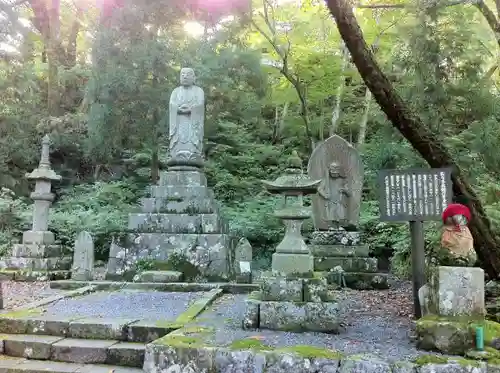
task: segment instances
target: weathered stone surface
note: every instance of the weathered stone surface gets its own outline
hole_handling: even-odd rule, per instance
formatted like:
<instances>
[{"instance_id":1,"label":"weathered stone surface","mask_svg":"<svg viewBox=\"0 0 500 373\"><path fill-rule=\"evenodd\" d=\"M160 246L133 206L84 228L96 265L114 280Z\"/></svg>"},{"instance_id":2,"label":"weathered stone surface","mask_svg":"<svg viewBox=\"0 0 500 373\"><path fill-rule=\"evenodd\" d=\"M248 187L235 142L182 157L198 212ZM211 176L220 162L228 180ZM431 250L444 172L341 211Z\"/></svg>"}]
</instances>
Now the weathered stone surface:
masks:
<instances>
[{"instance_id":1,"label":"weathered stone surface","mask_svg":"<svg viewBox=\"0 0 500 373\"><path fill-rule=\"evenodd\" d=\"M29 321L27 318L7 317L0 317L0 332L8 334L25 334L27 330Z\"/></svg>"},{"instance_id":2,"label":"weathered stone surface","mask_svg":"<svg viewBox=\"0 0 500 373\"><path fill-rule=\"evenodd\" d=\"M160 338L177 329L182 326L174 322L168 323L167 322L163 323L157 321L141 320L128 325L128 341L133 342L137 342L148 343Z\"/></svg>"},{"instance_id":3,"label":"weathered stone surface","mask_svg":"<svg viewBox=\"0 0 500 373\"><path fill-rule=\"evenodd\" d=\"M100 340L110 340L125 341L129 338L127 337L128 329L128 325L138 321L138 319L113 319L91 318L84 318L86 319L81 319L70 322L68 332L68 337L72 338L76 338Z\"/></svg>"},{"instance_id":4,"label":"weathered stone surface","mask_svg":"<svg viewBox=\"0 0 500 373\"><path fill-rule=\"evenodd\" d=\"M250 243L247 239L243 237L238 242L235 249L234 272L236 276L236 281L239 283L252 283L252 268L253 252L252 247Z\"/></svg>"},{"instance_id":5,"label":"weathered stone surface","mask_svg":"<svg viewBox=\"0 0 500 373\"><path fill-rule=\"evenodd\" d=\"M259 326L260 302L259 300L253 299L245 299L245 312L243 316L242 325L242 329L257 329Z\"/></svg>"},{"instance_id":6,"label":"weathered stone surface","mask_svg":"<svg viewBox=\"0 0 500 373\"><path fill-rule=\"evenodd\" d=\"M361 244L361 233L356 231L347 231L343 229L339 228L339 229L324 231L315 231L311 233L311 245L336 245L353 246L357 246Z\"/></svg>"},{"instance_id":7,"label":"weathered stone surface","mask_svg":"<svg viewBox=\"0 0 500 373\"><path fill-rule=\"evenodd\" d=\"M86 364L104 364L107 359L107 352L109 348L117 343L116 341L90 340L76 339L65 339L52 345L52 353L51 360Z\"/></svg>"},{"instance_id":8,"label":"weathered stone surface","mask_svg":"<svg viewBox=\"0 0 500 373\"><path fill-rule=\"evenodd\" d=\"M147 213L130 214L128 228L131 230L138 230L142 232L160 232L186 234L204 234L219 233L224 223L216 213L210 214L202 214L196 213L195 215L185 213L181 214L163 213Z\"/></svg>"},{"instance_id":9,"label":"weathered stone surface","mask_svg":"<svg viewBox=\"0 0 500 373\"><path fill-rule=\"evenodd\" d=\"M475 346L474 332L467 323L441 320L437 320L422 318L416 322L417 345L420 349L433 351L437 351L448 354L462 355Z\"/></svg>"},{"instance_id":10,"label":"weathered stone surface","mask_svg":"<svg viewBox=\"0 0 500 373\"><path fill-rule=\"evenodd\" d=\"M377 258L360 258L354 257L350 258L336 257L315 257L314 262L314 267L315 271L327 271L338 266L342 267L345 272L363 272L374 273L378 271L377 264Z\"/></svg>"},{"instance_id":11,"label":"weathered stone surface","mask_svg":"<svg viewBox=\"0 0 500 373\"><path fill-rule=\"evenodd\" d=\"M154 198L141 198L141 211L145 213L160 213L179 214L195 212L202 214L209 214L216 213L218 207L215 201L211 198L194 198L176 199L172 200L167 197L158 197Z\"/></svg>"},{"instance_id":12,"label":"weathered stone surface","mask_svg":"<svg viewBox=\"0 0 500 373\"><path fill-rule=\"evenodd\" d=\"M339 373L393 373L390 364L376 357L366 356L360 355L362 356L356 356L352 358L343 359L340 366Z\"/></svg>"},{"instance_id":13,"label":"weathered stone surface","mask_svg":"<svg viewBox=\"0 0 500 373\"><path fill-rule=\"evenodd\" d=\"M302 332L303 331L314 331L332 333L339 333L340 329L340 309L337 303L316 303L310 302L302 303L261 301L260 304L260 322L259 327L266 329L290 331Z\"/></svg>"},{"instance_id":14,"label":"weathered stone surface","mask_svg":"<svg viewBox=\"0 0 500 373\"><path fill-rule=\"evenodd\" d=\"M108 348L107 364L118 365L122 366L142 368L144 361L145 345L140 343L118 343Z\"/></svg>"},{"instance_id":15,"label":"weathered stone surface","mask_svg":"<svg viewBox=\"0 0 500 373\"><path fill-rule=\"evenodd\" d=\"M328 285L326 278L307 278L303 280L303 302L325 302L329 300Z\"/></svg>"},{"instance_id":16,"label":"weathered stone surface","mask_svg":"<svg viewBox=\"0 0 500 373\"><path fill-rule=\"evenodd\" d=\"M93 279L94 265L94 245L92 235L88 232L84 231L79 233L76 239L74 248L73 259L72 273L71 278L77 281L89 281Z\"/></svg>"},{"instance_id":17,"label":"weathered stone surface","mask_svg":"<svg viewBox=\"0 0 500 373\"><path fill-rule=\"evenodd\" d=\"M268 277L263 279L261 286L261 300L266 301L280 301L303 302L303 279L287 279L283 277Z\"/></svg>"},{"instance_id":18,"label":"weathered stone surface","mask_svg":"<svg viewBox=\"0 0 500 373\"><path fill-rule=\"evenodd\" d=\"M14 244L12 252L12 256L15 257L43 258L60 257L62 253L62 247L57 245L52 245L30 244L24 243L22 244ZM45 233L44 231L39 233Z\"/></svg>"},{"instance_id":19,"label":"weathered stone surface","mask_svg":"<svg viewBox=\"0 0 500 373\"><path fill-rule=\"evenodd\" d=\"M146 271L139 273L136 277L135 281L138 282L159 283L180 282L183 276L182 272L174 271Z\"/></svg>"},{"instance_id":20,"label":"weathered stone surface","mask_svg":"<svg viewBox=\"0 0 500 373\"><path fill-rule=\"evenodd\" d=\"M41 258L19 257L11 257L5 259L0 262L0 268L5 269L10 269L12 270L17 269L29 271L41 271L64 270L70 270L72 262L72 257L63 257Z\"/></svg>"},{"instance_id":21,"label":"weathered stone surface","mask_svg":"<svg viewBox=\"0 0 500 373\"><path fill-rule=\"evenodd\" d=\"M382 273L374 273L352 272L344 272L343 275L347 287L354 289L362 290L381 289L385 289L389 288L388 279L388 274ZM326 277L329 284L336 284L340 285L339 280L338 274L332 272L324 273L325 277Z\"/></svg>"},{"instance_id":22,"label":"weathered stone surface","mask_svg":"<svg viewBox=\"0 0 500 373\"><path fill-rule=\"evenodd\" d=\"M136 264L139 259L147 259L161 261L167 261L170 254L175 253L185 255L188 260L205 274L210 275L217 275L223 278L229 275L229 264L231 260L230 252L232 243L231 238L225 234L185 234L163 233L138 233L128 235L127 245L122 246L115 242L111 246L109 259L106 272L106 279L123 281L125 279L132 280L136 273Z\"/></svg>"},{"instance_id":23,"label":"weathered stone surface","mask_svg":"<svg viewBox=\"0 0 500 373\"><path fill-rule=\"evenodd\" d=\"M442 316L461 317L459 316L476 317L481 317L486 314L484 296L484 272L481 268L459 267L449 267L441 266L437 268L437 273L432 277L430 287L430 310L434 313Z\"/></svg>"},{"instance_id":24,"label":"weathered stone surface","mask_svg":"<svg viewBox=\"0 0 500 373\"><path fill-rule=\"evenodd\" d=\"M4 348L4 354L14 357L20 357L43 360L49 359L51 355L51 345L61 340L62 337L27 335L9 335L3 340Z\"/></svg>"},{"instance_id":25,"label":"weathered stone surface","mask_svg":"<svg viewBox=\"0 0 500 373\"><path fill-rule=\"evenodd\" d=\"M323 179L321 188L326 191L313 196L313 218L316 229L323 230L330 228L333 220L338 220L341 226L351 225L358 226L363 180L363 165L359 152L349 143L337 135L333 135L316 147L311 154L308 165L308 174L313 179Z\"/></svg>"},{"instance_id":26,"label":"weathered stone surface","mask_svg":"<svg viewBox=\"0 0 500 373\"><path fill-rule=\"evenodd\" d=\"M312 255L308 254L287 253L275 252L272 256L272 267L273 271L274 271L286 274L299 273L305 273L312 272L314 268L314 259Z\"/></svg>"},{"instance_id":27,"label":"weathered stone surface","mask_svg":"<svg viewBox=\"0 0 500 373\"><path fill-rule=\"evenodd\" d=\"M42 335L63 336L67 336L70 322L78 318L66 318L62 317L48 316L40 315L31 317L27 320L27 324L26 333L29 334Z\"/></svg>"},{"instance_id":28,"label":"weathered stone surface","mask_svg":"<svg viewBox=\"0 0 500 373\"><path fill-rule=\"evenodd\" d=\"M475 362L474 365L466 365L459 363L434 364L428 364L421 367L420 368L418 373L485 373L487 372L485 364ZM489 369L487 373L490 373Z\"/></svg>"},{"instance_id":29,"label":"weathered stone surface","mask_svg":"<svg viewBox=\"0 0 500 373\"><path fill-rule=\"evenodd\" d=\"M345 245L337 244L335 245L309 245L311 253L314 257L356 257L363 258L369 256L369 245Z\"/></svg>"}]
</instances>

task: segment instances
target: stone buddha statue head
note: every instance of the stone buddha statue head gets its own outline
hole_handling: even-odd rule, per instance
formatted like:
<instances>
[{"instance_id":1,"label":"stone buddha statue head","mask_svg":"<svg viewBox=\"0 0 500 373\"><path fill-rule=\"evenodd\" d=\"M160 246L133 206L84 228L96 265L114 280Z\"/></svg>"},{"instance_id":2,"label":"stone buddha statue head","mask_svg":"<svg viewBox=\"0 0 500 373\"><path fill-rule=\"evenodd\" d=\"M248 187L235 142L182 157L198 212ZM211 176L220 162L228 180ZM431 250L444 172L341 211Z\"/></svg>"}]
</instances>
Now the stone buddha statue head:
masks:
<instances>
[{"instance_id":1,"label":"stone buddha statue head","mask_svg":"<svg viewBox=\"0 0 500 373\"><path fill-rule=\"evenodd\" d=\"M182 86L192 86L195 82L195 74L193 69L191 68L182 68L180 72L180 82Z\"/></svg>"}]
</instances>

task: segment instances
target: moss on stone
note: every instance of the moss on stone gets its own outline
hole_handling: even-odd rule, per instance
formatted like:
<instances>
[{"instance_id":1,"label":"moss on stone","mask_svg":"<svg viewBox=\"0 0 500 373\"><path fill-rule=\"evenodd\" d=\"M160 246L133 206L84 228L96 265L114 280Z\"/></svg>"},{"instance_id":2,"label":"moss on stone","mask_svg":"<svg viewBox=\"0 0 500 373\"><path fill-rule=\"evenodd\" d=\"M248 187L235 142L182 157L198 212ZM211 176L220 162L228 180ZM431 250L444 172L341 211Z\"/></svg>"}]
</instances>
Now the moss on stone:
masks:
<instances>
[{"instance_id":1,"label":"moss on stone","mask_svg":"<svg viewBox=\"0 0 500 373\"><path fill-rule=\"evenodd\" d=\"M338 351L329 349L312 346L304 345L297 345L295 346L277 349L274 351L279 352L287 352L296 354L304 358L309 358L307 359L316 358L323 358L327 359L338 360L342 358L342 353Z\"/></svg>"},{"instance_id":2,"label":"moss on stone","mask_svg":"<svg viewBox=\"0 0 500 373\"><path fill-rule=\"evenodd\" d=\"M273 347L265 345L265 344L258 340L249 338L247 339L237 340L232 342L228 347L229 349L234 350L249 350L268 351L272 351Z\"/></svg>"},{"instance_id":3,"label":"moss on stone","mask_svg":"<svg viewBox=\"0 0 500 373\"><path fill-rule=\"evenodd\" d=\"M160 321L153 322L155 326L161 328L175 329L179 329L183 327L184 325L185 324L181 324L175 321L160 320Z\"/></svg>"},{"instance_id":4,"label":"moss on stone","mask_svg":"<svg viewBox=\"0 0 500 373\"><path fill-rule=\"evenodd\" d=\"M167 346L178 347L203 347L202 341L198 338L189 336L181 335L172 335L170 334L153 342L156 344L159 344Z\"/></svg>"},{"instance_id":5,"label":"moss on stone","mask_svg":"<svg viewBox=\"0 0 500 373\"><path fill-rule=\"evenodd\" d=\"M32 308L34 309L29 309L14 311L6 313L0 314L0 318L8 318L13 319L18 318L22 318L41 315L43 313L43 309L37 308Z\"/></svg>"},{"instance_id":6,"label":"moss on stone","mask_svg":"<svg viewBox=\"0 0 500 373\"><path fill-rule=\"evenodd\" d=\"M448 358L440 356L432 355L422 355L413 360L413 363L417 365L418 366L422 366L428 364L445 364L448 362Z\"/></svg>"}]
</instances>

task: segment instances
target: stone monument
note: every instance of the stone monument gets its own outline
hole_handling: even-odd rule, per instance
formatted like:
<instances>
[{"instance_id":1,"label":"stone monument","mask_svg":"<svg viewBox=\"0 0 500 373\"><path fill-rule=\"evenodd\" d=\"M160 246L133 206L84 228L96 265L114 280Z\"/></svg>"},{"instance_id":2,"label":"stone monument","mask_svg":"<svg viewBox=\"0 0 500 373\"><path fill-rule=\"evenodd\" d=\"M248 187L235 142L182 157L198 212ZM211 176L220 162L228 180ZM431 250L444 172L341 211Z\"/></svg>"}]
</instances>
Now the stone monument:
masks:
<instances>
[{"instance_id":1,"label":"stone monument","mask_svg":"<svg viewBox=\"0 0 500 373\"><path fill-rule=\"evenodd\" d=\"M314 257L314 271L329 272L328 278L329 282L344 283L349 287L365 289L387 287L387 275L377 273L377 259L369 257L369 251L368 246L361 243L361 233L355 230L359 222L363 181L363 164L358 151L346 141L337 135L333 135L314 149L308 163L308 173L310 178L322 180L317 194L313 196L312 204L315 230L311 236L311 251Z\"/></svg>"},{"instance_id":2,"label":"stone monument","mask_svg":"<svg viewBox=\"0 0 500 373\"><path fill-rule=\"evenodd\" d=\"M73 266L72 268L71 279L77 281L89 281L93 280L94 264L94 245L92 235L88 232L84 231L79 233L75 241L74 250Z\"/></svg>"},{"instance_id":3,"label":"stone monument","mask_svg":"<svg viewBox=\"0 0 500 373\"><path fill-rule=\"evenodd\" d=\"M144 259L160 262L167 262L171 253L181 254L205 274L216 277L229 278L234 272L234 262L231 249L234 242L227 234L227 225L221 217L218 204L211 189L207 187L207 180L203 170L203 143L205 104L204 91L194 84L195 76L193 69L183 68L180 74L181 85L172 92L169 103L169 143L170 157L168 161L168 170L160 174L159 184L149 187L149 197L141 199L141 212L130 214L128 227L131 232L127 236L126 242L114 242L106 276L109 279L133 278L136 261Z\"/></svg>"},{"instance_id":4,"label":"stone monument","mask_svg":"<svg viewBox=\"0 0 500 373\"><path fill-rule=\"evenodd\" d=\"M38 167L30 173L26 174L27 179L35 181L35 191L29 196L34 200L32 226L31 230L23 232L22 244L15 244L13 248L12 257L1 261L0 266L3 270L12 271L16 280L34 280L47 277L51 279L64 279L68 277L71 264L71 257L64 257L61 247L55 244L54 234L48 230L49 214L50 207L54 199L54 195L51 191L52 181L60 181L61 177L52 170L49 157L50 149L50 139L47 134L42 140L41 160Z\"/></svg>"},{"instance_id":5,"label":"stone monument","mask_svg":"<svg viewBox=\"0 0 500 373\"><path fill-rule=\"evenodd\" d=\"M310 208L303 206L302 200L304 195L315 193L321 181L308 178L302 171L301 160L294 151L284 175L271 182L264 182L268 191L284 195L285 201L284 207L274 214L283 220L286 226L285 236L277 247L272 259L272 273L263 273L260 290L251 294L246 304L246 312L242 322L243 328L248 329L257 328L300 332L311 331L334 333L340 333L340 309L338 304L332 301L326 278L321 277L315 278L313 272L313 258L301 235L301 228L303 221L311 216Z\"/></svg>"}]
</instances>

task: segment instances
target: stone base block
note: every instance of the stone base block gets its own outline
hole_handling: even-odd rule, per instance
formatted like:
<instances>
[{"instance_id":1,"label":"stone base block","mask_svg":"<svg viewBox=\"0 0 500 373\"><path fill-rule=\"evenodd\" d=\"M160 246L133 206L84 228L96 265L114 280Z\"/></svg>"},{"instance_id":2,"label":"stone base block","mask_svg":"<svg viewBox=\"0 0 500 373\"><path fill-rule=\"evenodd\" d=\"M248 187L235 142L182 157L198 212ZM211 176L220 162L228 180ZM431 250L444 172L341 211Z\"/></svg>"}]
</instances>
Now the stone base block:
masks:
<instances>
[{"instance_id":1,"label":"stone base block","mask_svg":"<svg viewBox=\"0 0 500 373\"><path fill-rule=\"evenodd\" d=\"M23 240L22 242L26 244L33 244L50 245L54 243L55 241L54 235L52 232L48 231L27 231L23 232Z\"/></svg>"},{"instance_id":2,"label":"stone base block","mask_svg":"<svg viewBox=\"0 0 500 373\"><path fill-rule=\"evenodd\" d=\"M206 175L201 171L169 171L160 172L159 186L168 186L170 185L175 186L179 185L196 186L206 186L207 182Z\"/></svg>"},{"instance_id":3,"label":"stone base block","mask_svg":"<svg viewBox=\"0 0 500 373\"><path fill-rule=\"evenodd\" d=\"M311 253L314 257L359 257L363 258L369 256L369 249L368 245L354 245L350 246L342 245L309 245Z\"/></svg>"},{"instance_id":4,"label":"stone base block","mask_svg":"<svg viewBox=\"0 0 500 373\"><path fill-rule=\"evenodd\" d=\"M0 269L15 269L35 271L67 270L70 270L72 265L72 257L42 258L18 257L11 257L0 261Z\"/></svg>"},{"instance_id":5,"label":"stone base block","mask_svg":"<svg viewBox=\"0 0 500 373\"><path fill-rule=\"evenodd\" d=\"M180 214L210 214L218 212L218 204L214 199L206 198L188 198L181 200L172 200L167 197L163 198L141 198L141 211L144 213L157 213Z\"/></svg>"},{"instance_id":6,"label":"stone base block","mask_svg":"<svg viewBox=\"0 0 500 373\"><path fill-rule=\"evenodd\" d=\"M249 300L243 322L243 326L247 328L251 328L256 325L256 320L258 320L258 328L276 330L295 332L320 332L337 334L341 332L340 309L338 303L288 302L280 302Z\"/></svg>"},{"instance_id":7,"label":"stone base block","mask_svg":"<svg viewBox=\"0 0 500 373\"><path fill-rule=\"evenodd\" d=\"M181 282L183 276L182 272L174 271L145 271L138 274L134 282L159 283Z\"/></svg>"},{"instance_id":8,"label":"stone base block","mask_svg":"<svg viewBox=\"0 0 500 373\"><path fill-rule=\"evenodd\" d=\"M453 321L429 316L421 319L416 322L417 348L430 351L438 351L445 354L458 355L464 355L470 349L475 347L475 329L467 320L461 321Z\"/></svg>"},{"instance_id":9,"label":"stone base block","mask_svg":"<svg viewBox=\"0 0 500 373\"><path fill-rule=\"evenodd\" d=\"M180 234L158 233L139 233L137 234L129 234L126 241L121 245L112 245L107 266L106 279L114 280L117 278L128 281L132 280L137 271L136 264L138 260L145 259L157 262L167 262L169 257L173 253L183 254L189 262L200 268L206 275L218 275L221 279L230 277L231 248L234 243L230 236L223 234Z\"/></svg>"},{"instance_id":10,"label":"stone base block","mask_svg":"<svg viewBox=\"0 0 500 373\"><path fill-rule=\"evenodd\" d=\"M347 287L353 289L362 290L385 289L389 289L388 278L388 274L384 273L374 273L352 272L347 272L343 274L345 281ZM323 274L326 278L329 284L341 285L338 274L331 272L324 272Z\"/></svg>"},{"instance_id":11,"label":"stone base block","mask_svg":"<svg viewBox=\"0 0 500 373\"><path fill-rule=\"evenodd\" d=\"M215 199L213 191L205 186L191 186L187 185L175 186L167 186L164 185L160 186L151 186L149 189L150 197L155 198L169 198L173 201L182 201L185 199L202 198L206 198Z\"/></svg>"},{"instance_id":12,"label":"stone base block","mask_svg":"<svg viewBox=\"0 0 500 373\"><path fill-rule=\"evenodd\" d=\"M38 258L53 258L62 256L62 250L61 246L57 245L30 244L29 244L24 243L22 244L15 244L13 248L12 256L15 257Z\"/></svg>"},{"instance_id":13,"label":"stone base block","mask_svg":"<svg viewBox=\"0 0 500 373\"><path fill-rule=\"evenodd\" d=\"M273 253L272 258L272 269L273 271L285 274L304 273L312 272L314 268L314 259L312 255L304 254Z\"/></svg>"},{"instance_id":14,"label":"stone base block","mask_svg":"<svg viewBox=\"0 0 500 373\"><path fill-rule=\"evenodd\" d=\"M343 229L336 229L338 230L320 231L315 231L311 233L311 245L334 245L355 246L360 245L361 241L361 233L353 231L347 231Z\"/></svg>"},{"instance_id":15,"label":"stone base block","mask_svg":"<svg viewBox=\"0 0 500 373\"><path fill-rule=\"evenodd\" d=\"M345 272L358 272L373 273L377 272L378 268L378 262L376 258L368 258L346 257L314 257L314 271L329 271L333 269L338 266L342 267Z\"/></svg>"},{"instance_id":16,"label":"stone base block","mask_svg":"<svg viewBox=\"0 0 500 373\"><path fill-rule=\"evenodd\" d=\"M481 268L461 267L451 267L441 266L436 268L431 276L429 287L429 311L440 316L451 317L466 317L481 318L486 314L485 305L485 291L484 272Z\"/></svg>"},{"instance_id":17,"label":"stone base block","mask_svg":"<svg viewBox=\"0 0 500 373\"><path fill-rule=\"evenodd\" d=\"M162 232L178 234L186 233L187 234L218 233L222 231L223 227L223 223L217 214L175 214L159 213L155 214L151 213L134 213L129 215L128 229L133 230L137 230L143 232Z\"/></svg>"}]
</instances>

